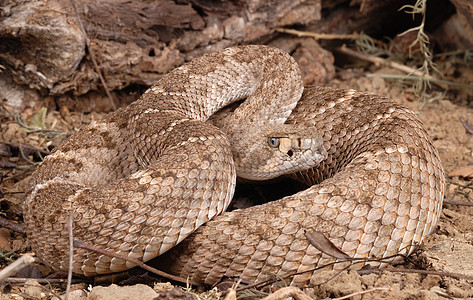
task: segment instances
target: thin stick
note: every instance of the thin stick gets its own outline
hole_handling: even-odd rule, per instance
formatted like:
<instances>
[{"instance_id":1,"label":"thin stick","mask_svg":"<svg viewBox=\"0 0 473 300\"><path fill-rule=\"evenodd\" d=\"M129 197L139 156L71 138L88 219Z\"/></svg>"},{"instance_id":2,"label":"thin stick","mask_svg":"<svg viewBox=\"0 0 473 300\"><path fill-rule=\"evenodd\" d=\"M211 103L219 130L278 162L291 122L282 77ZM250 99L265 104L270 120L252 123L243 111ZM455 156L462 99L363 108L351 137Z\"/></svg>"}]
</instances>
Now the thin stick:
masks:
<instances>
[{"instance_id":1,"label":"thin stick","mask_svg":"<svg viewBox=\"0 0 473 300\"><path fill-rule=\"evenodd\" d=\"M0 272L0 282L1 282L5 279L11 275L16 273L22 269L24 266L32 264L35 260L35 258L29 254L24 254L24 255L14 262L6 267L1 271Z\"/></svg>"},{"instance_id":2,"label":"thin stick","mask_svg":"<svg viewBox=\"0 0 473 300\"><path fill-rule=\"evenodd\" d=\"M74 10L74 12L78 20L79 25L85 39L86 45L90 55L91 59L92 62L101 82L110 101L113 110L117 109L115 104L113 95L111 94L109 89L98 65L93 50L92 52L91 44L79 15L77 8L75 4L74 0L70 0L72 6Z\"/></svg>"},{"instance_id":3,"label":"thin stick","mask_svg":"<svg viewBox=\"0 0 473 300\"><path fill-rule=\"evenodd\" d=\"M86 249L95 252L127 261L137 265L142 268L150 272L168 279L187 284L188 283L197 286L201 286L201 284L193 281L189 280L173 275L167 273L159 270L148 265L136 259L130 258L122 254L116 253L111 251L105 250L93 245L91 245L79 239L74 238L74 246L80 248Z\"/></svg>"},{"instance_id":4,"label":"thin stick","mask_svg":"<svg viewBox=\"0 0 473 300\"><path fill-rule=\"evenodd\" d=\"M369 293L376 291L392 291L392 288L380 287L376 287L369 290L368 290L357 292L347 295L338 298L334 298L331 300L341 300L348 299L352 297Z\"/></svg>"},{"instance_id":5,"label":"thin stick","mask_svg":"<svg viewBox=\"0 0 473 300\"><path fill-rule=\"evenodd\" d=\"M18 172L14 175L8 177L4 177L3 180L4 181L14 180L15 179L25 175L28 172L35 169L37 167L36 163L35 165L31 165L21 166L18 165L14 168L21 171ZM21 193L25 193L23 192L5 192L5 194Z\"/></svg>"},{"instance_id":6,"label":"thin stick","mask_svg":"<svg viewBox=\"0 0 473 300\"><path fill-rule=\"evenodd\" d=\"M44 150L28 144L24 144L13 142L0 142L0 144L4 145L10 148L16 148L20 149L24 151L26 150L29 153L37 152L43 155L48 155L49 153L49 151Z\"/></svg>"},{"instance_id":7,"label":"thin stick","mask_svg":"<svg viewBox=\"0 0 473 300\"><path fill-rule=\"evenodd\" d=\"M313 300L312 298L307 295L301 290L300 289L293 286L289 287L287 287L281 288L273 293L263 298L262 300L274 300L285 299L291 297L295 299L296 300Z\"/></svg>"},{"instance_id":8,"label":"thin stick","mask_svg":"<svg viewBox=\"0 0 473 300\"><path fill-rule=\"evenodd\" d=\"M445 198L443 202L443 203L448 204L464 206L473 206L473 202L466 201L454 200L449 199Z\"/></svg>"},{"instance_id":9,"label":"thin stick","mask_svg":"<svg viewBox=\"0 0 473 300\"><path fill-rule=\"evenodd\" d=\"M445 80L437 79L434 77L430 79L433 83L440 85L438 86L444 85L453 87L458 88L473 89L473 86L471 85ZM379 76L383 78L390 79L395 79L412 80L416 80L420 77L419 76L411 75L407 75L387 74L367 74L367 77L372 77Z\"/></svg>"},{"instance_id":10,"label":"thin stick","mask_svg":"<svg viewBox=\"0 0 473 300\"><path fill-rule=\"evenodd\" d=\"M237 292L252 288L261 288L276 282L299 275L307 273L312 272L336 265L336 264L343 263L351 261L353 264L370 262L375 261L375 262L392 263L388 261L396 257L404 257L400 254L396 254L394 255L382 258L352 258L343 260L339 260L335 261L307 270L293 273L280 277L275 277L269 278L265 280L253 283L242 287L236 288ZM332 278L331 278L324 282L316 285L320 285L332 280L336 276L344 270L339 270ZM351 266L348 266L343 269L349 268Z\"/></svg>"},{"instance_id":11,"label":"thin stick","mask_svg":"<svg viewBox=\"0 0 473 300\"><path fill-rule=\"evenodd\" d=\"M67 226L69 237L69 265L67 281L65 297L65 300L68 300L69 298L70 289L72 280L73 257L74 242L73 233L73 213L71 212L69 216Z\"/></svg>"},{"instance_id":12,"label":"thin stick","mask_svg":"<svg viewBox=\"0 0 473 300\"><path fill-rule=\"evenodd\" d=\"M247 285L236 289L237 293L238 292L251 288L261 288L268 285L283 279L283 280L298 275L310 272L312 272L341 263L352 260L353 264L374 261L379 262L390 263L388 260L398 256L404 256L399 254L383 258L370 259L368 258L354 258L345 261L341 260L332 262L309 270L298 272L286 275L281 278L270 278L266 280ZM399 268L387 267L382 269L375 269L359 270L358 274L362 275L369 274L373 273L378 274L384 271L403 273L413 273L435 275L444 276L458 279L473 280L473 276L463 275L465 274L456 273L433 271L413 269L407 269ZM335 276L324 282L316 285L324 284L331 280L341 272L341 269ZM346 269L350 266L348 266L344 269Z\"/></svg>"},{"instance_id":13,"label":"thin stick","mask_svg":"<svg viewBox=\"0 0 473 300\"><path fill-rule=\"evenodd\" d=\"M45 283L43 284L54 283L66 283L66 285L68 281L67 279L57 278L53 278L49 279L45 278L17 278L7 277L9 278L5 278L3 282L6 283L17 284L21 284L26 282L30 280L35 280L39 283ZM89 279L84 279L80 278L82 279L72 279L72 283L79 283L86 282L91 283L94 281Z\"/></svg>"},{"instance_id":14,"label":"thin stick","mask_svg":"<svg viewBox=\"0 0 473 300\"><path fill-rule=\"evenodd\" d=\"M423 77L428 80L431 81L440 87L444 89L448 89L447 85L439 82L439 79L427 74L422 74L422 72L405 65L400 64L396 62L387 60L382 58L378 57L369 56L359 52L354 51L350 49L346 48L346 46L342 46L342 47L335 49L339 52L356 58L370 62L376 65L388 66L401 71L408 74L413 75L420 77Z\"/></svg>"},{"instance_id":15,"label":"thin stick","mask_svg":"<svg viewBox=\"0 0 473 300\"><path fill-rule=\"evenodd\" d=\"M323 39L327 40L340 39L355 39L359 38L359 34L332 34L318 33L302 31L292 29L282 28L276 28L275 31L278 32L290 34L295 35L299 37L311 37L317 40Z\"/></svg>"},{"instance_id":16,"label":"thin stick","mask_svg":"<svg viewBox=\"0 0 473 300\"><path fill-rule=\"evenodd\" d=\"M446 272L427 270L412 269L396 268L398 269L391 267L386 267L386 271L392 272L411 273L415 273L429 275L434 275L445 276L458 279L463 279L473 281L473 276L457 273Z\"/></svg>"},{"instance_id":17,"label":"thin stick","mask_svg":"<svg viewBox=\"0 0 473 300\"><path fill-rule=\"evenodd\" d=\"M473 276L457 273L445 272L428 270L410 269L401 268L385 267L387 268L379 269L374 269L360 270L357 272L361 275L364 275L373 273L378 274L384 271L399 273L414 273L426 275L433 275L444 276L453 278L458 279L473 280Z\"/></svg>"},{"instance_id":18,"label":"thin stick","mask_svg":"<svg viewBox=\"0 0 473 300\"><path fill-rule=\"evenodd\" d=\"M17 223L14 223L2 217L0 217L0 226L22 234L25 234L26 232L25 228L21 225Z\"/></svg>"},{"instance_id":19,"label":"thin stick","mask_svg":"<svg viewBox=\"0 0 473 300\"><path fill-rule=\"evenodd\" d=\"M22 158L31 165L37 165L40 163L37 163L29 159L27 155L25 153L23 149L23 147L21 147L21 144L19 148L18 148Z\"/></svg>"}]
</instances>

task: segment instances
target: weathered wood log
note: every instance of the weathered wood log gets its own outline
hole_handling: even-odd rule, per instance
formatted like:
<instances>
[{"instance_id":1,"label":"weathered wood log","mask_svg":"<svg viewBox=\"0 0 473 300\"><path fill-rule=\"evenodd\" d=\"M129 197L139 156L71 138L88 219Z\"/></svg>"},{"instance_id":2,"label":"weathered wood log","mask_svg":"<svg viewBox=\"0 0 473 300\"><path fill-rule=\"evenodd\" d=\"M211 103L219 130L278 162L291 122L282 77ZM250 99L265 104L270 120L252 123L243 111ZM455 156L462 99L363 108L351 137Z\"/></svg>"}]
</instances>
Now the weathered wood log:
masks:
<instances>
[{"instance_id":1,"label":"weathered wood log","mask_svg":"<svg viewBox=\"0 0 473 300\"><path fill-rule=\"evenodd\" d=\"M293 27L318 33L350 33L363 31L372 34L386 35L388 30L400 32L410 27L396 19L400 15L411 17L397 10L406 2L402 0L335 0L331 1L313 0L241 0L237 1L183 0L157 0L153 1L131 0L92 0L76 1L78 15L73 11L72 0L49 0L22 2L5 0L0 12L0 100L14 102L19 108L18 99L39 98L37 94L54 96L59 107L71 97L82 97L74 109L88 111L92 109L105 110L111 103L99 94L104 92L96 69L91 61L91 53L95 56L106 83L111 90L118 91L131 86L149 86L169 71L187 61L204 54L237 44L256 43L271 44L286 50L295 56L301 66L306 84L324 84L334 76L333 57L309 38L299 38L275 32L277 27ZM79 17L85 27L85 36L78 23ZM30 90L14 87L13 82L18 85L28 86ZM90 48L86 47L86 36L90 41ZM322 43L325 47L331 44Z\"/></svg>"},{"instance_id":2,"label":"weathered wood log","mask_svg":"<svg viewBox=\"0 0 473 300\"><path fill-rule=\"evenodd\" d=\"M466 23L468 23L470 28L473 28L473 5L472 1L468 0L451 0L454 4L457 9L458 14L461 15L465 22Z\"/></svg>"},{"instance_id":3,"label":"weathered wood log","mask_svg":"<svg viewBox=\"0 0 473 300\"><path fill-rule=\"evenodd\" d=\"M267 1L249 0L236 2L224 1L182 1L160 0L149 3L136 0L103 1L89 0L77 2L79 16L75 15L70 0L47 0L39 2L13 2L3 10L3 16L0 20L0 63L16 83L27 85L31 88L45 91L52 95L60 95L71 90L77 96L100 88L97 74L87 57L85 38L78 23L77 16L81 19L91 43L90 51L94 52L101 70L110 89L121 89L131 84L150 85L170 70L186 61L210 51L218 50L229 46L252 41L273 32L276 27L295 24L306 24L320 18L320 0L296 1Z\"/></svg>"},{"instance_id":4,"label":"weathered wood log","mask_svg":"<svg viewBox=\"0 0 473 300\"><path fill-rule=\"evenodd\" d=\"M441 28L439 28L436 41L446 50L467 50L473 48L473 2L470 0L452 0L452 1L456 8L457 13L444 23Z\"/></svg>"}]
</instances>

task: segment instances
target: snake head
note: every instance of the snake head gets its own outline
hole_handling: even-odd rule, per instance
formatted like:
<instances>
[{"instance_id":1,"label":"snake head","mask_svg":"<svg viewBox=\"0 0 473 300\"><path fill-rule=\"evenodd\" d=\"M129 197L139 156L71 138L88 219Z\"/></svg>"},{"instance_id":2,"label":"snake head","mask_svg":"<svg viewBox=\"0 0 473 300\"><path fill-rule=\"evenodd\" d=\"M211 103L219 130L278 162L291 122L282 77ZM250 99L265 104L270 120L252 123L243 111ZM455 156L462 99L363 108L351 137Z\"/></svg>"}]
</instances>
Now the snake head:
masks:
<instances>
[{"instance_id":1,"label":"snake head","mask_svg":"<svg viewBox=\"0 0 473 300\"><path fill-rule=\"evenodd\" d=\"M246 126L229 134L231 142L233 154L238 176L250 180L268 180L282 175L289 174L313 168L326 158L327 154L323 144L323 140L314 127L301 124L284 124L280 125L264 125Z\"/></svg>"}]
</instances>

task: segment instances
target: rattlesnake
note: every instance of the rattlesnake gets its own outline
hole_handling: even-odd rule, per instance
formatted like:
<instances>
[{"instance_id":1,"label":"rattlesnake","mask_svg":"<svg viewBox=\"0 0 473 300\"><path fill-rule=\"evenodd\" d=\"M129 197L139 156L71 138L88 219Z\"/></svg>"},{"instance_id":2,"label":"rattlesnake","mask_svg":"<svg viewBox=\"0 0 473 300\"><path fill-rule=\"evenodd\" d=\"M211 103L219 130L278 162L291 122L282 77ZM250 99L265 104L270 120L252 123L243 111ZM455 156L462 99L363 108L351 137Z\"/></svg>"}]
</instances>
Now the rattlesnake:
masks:
<instances>
[{"instance_id":1,"label":"rattlesnake","mask_svg":"<svg viewBox=\"0 0 473 300\"><path fill-rule=\"evenodd\" d=\"M50 154L33 174L24 204L24 217L29 241L36 255L55 269L68 270L68 233L66 226L68 216L73 213L74 237L102 248L147 261L172 249L157 260L168 271L197 282L215 284L225 275L254 280L306 271L290 278L292 284L303 285L309 282L317 266L335 259L322 253L307 241L305 232L318 231L350 257L387 257L397 253L410 254L436 224L441 210L445 179L438 153L415 114L390 99L361 92L318 87L306 87L301 100L302 87L297 65L291 57L280 50L264 46L241 46L206 55L176 69L145 92L139 100L81 129ZM270 203L225 213L235 187L235 167L240 176L252 179L268 179L287 173L312 186L298 193ZM132 263L82 249L74 249L73 271L88 276L119 271L133 267ZM229 137L205 121L222 107L246 97L236 112L218 124ZM351 263L347 262L334 266L340 268ZM235 164L230 149L234 150Z\"/></svg>"}]
</instances>

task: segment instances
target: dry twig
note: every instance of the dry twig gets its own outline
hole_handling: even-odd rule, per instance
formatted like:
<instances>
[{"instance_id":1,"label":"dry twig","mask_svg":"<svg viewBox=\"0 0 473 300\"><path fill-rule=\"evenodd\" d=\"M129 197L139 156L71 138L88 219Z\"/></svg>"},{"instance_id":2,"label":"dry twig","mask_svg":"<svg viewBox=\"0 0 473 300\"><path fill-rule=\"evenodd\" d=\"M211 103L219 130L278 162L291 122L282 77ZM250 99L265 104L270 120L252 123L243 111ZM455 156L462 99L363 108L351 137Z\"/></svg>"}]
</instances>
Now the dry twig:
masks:
<instances>
[{"instance_id":1,"label":"dry twig","mask_svg":"<svg viewBox=\"0 0 473 300\"><path fill-rule=\"evenodd\" d=\"M16 273L21 270L21 269L27 265L32 264L35 260L35 258L29 254L25 254L17 260L0 271L0 282L1 282L5 279L11 275Z\"/></svg>"},{"instance_id":2,"label":"dry twig","mask_svg":"<svg viewBox=\"0 0 473 300\"><path fill-rule=\"evenodd\" d=\"M17 223L14 223L1 217L0 218L0 226L22 234L26 234L26 232L25 228L21 225Z\"/></svg>"},{"instance_id":3,"label":"dry twig","mask_svg":"<svg viewBox=\"0 0 473 300\"><path fill-rule=\"evenodd\" d=\"M317 285L324 284L336 277L340 273L344 270L349 269L353 264L371 262L380 262L389 264L394 258L399 257L406 257L400 254L396 254L394 255L382 258L353 258L343 259L331 262L315 268L303 271L292 273L281 277L277 277L273 276L269 279L253 283L242 287L236 288L237 292L253 288L261 288L280 281L284 281L286 279L294 277L294 276L317 271L328 267L332 267L337 264L342 263L351 262L352 264L347 266L338 272L331 278Z\"/></svg>"},{"instance_id":4,"label":"dry twig","mask_svg":"<svg viewBox=\"0 0 473 300\"><path fill-rule=\"evenodd\" d=\"M473 280L473 276L457 273L446 272L427 270L411 269L399 268L387 267L383 269L373 269L359 270L358 272L360 275L373 274L371 273L378 274L384 271L396 273L414 273L426 275L435 275L454 278L456 279Z\"/></svg>"},{"instance_id":5,"label":"dry twig","mask_svg":"<svg viewBox=\"0 0 473 300\"><path fill-rule=\"evenodd\" d=\"M201 284L193 281L189 280L173 275L164 272L145 264L145 263L136 259L130 258L128 256L110 251L102 249L96 246L87 243L77 238L74 238L74 247L82 248L91 251L113 257L125 260L134 264L152 273L174 281L187 284L188 283L197 286L201 286Z\"/></svg>"},{"instance_id":6,"label":"dry twig","mask_svg":"<svg viewBox=\"0 0 473 300\"><path fill-rule=\"evenodd\" d=\"M237 293L238 292L252 288L260 288L295 276L309 272L314 272L318 270L333 266L339 263L343 263L349 261L353 263L338 272L332 277L325 281L316 285L325 284L340 274L344 270L349 269L354 264L372 262L380 262L390 264L394 258L400 256L405 257L404 255L398 254L392 256L381 258L352 258L339 260L305 271L293 273L277 278L273 277L266 280L247 285L242 287L236 288ZM470 276L458 273L453 273L436 271L413 269L396 268L390 267L386 267L382 269L367 269L357 271L361 275L374 273L378 274L384 271L403 273L412 273L436 275L454 278L458 279L473 280L473 276Z\"/></svg>"},{"instance_id":7,"label":"dry twig","mask_svg":"<svg viewBox=\"0 0 473 300\"><path fill-rule=\"evenodd\" d=\"M441 87L449 87L463 89L473 89L472 85L465 84L457 82L453 82L453 81L431 78L430 80L434 83ZM381 74L377 73L379 74L367 74L367 77L373 77L378 76L382 78L388 79L403 80L419 80L419 77L415 75L408 75L386 74Z\"/></svg>"},{"instance_id":8,"label":"dry twig","mask_svg":"<svg viewBox=\"0 0 473 300\"><path fill-rule=\"evenodd\" d=\"M278 32L290 34L295 35L299 37L311 37L317 40L324 39L324 40L343 39L355 39L359 38L359 34L332 34L318 33L302 31L292 29L284 28L276 28L275 31Z\"/></svg>"},{"instance_id":9,"label":"dry twig","mask_svg":"<svg viewBox=\"0 0 473 300\"><path fill-rule=\"evenodd\" d=\"M420 77L425 77L425 79L430 81L434 83L440 87L444 89L448 89L448 85L440 82L440 80L428 74L424 74L420 71L412 68L408 66L392 61L387 60L379 57L375 57L371 56L355 51L344 46L336 49L337 51L344 54L366 61L370 62L378 66L388 66L408 74Z\"/></svg>"},{"instance_id":10,"label":"dry twig","mask_svg":"<svg viewBox=\"0 0 473 300\"><path fill-rule=\"evenodd\" d=\"M7 147L11 152L11 149L18 149L18 151L21 151L26 155L37 153L40 155L44 156L49 154L49 151L44 150L28 144L24 144L13 142L8 142L2 141L1 143L0 141L0 146Z\"/></svg>"},{"instance_id":11,"label":"dry twig","mask_svg":"<svg viewBox=\"0 0 473 300\"><path fill-rule=\"evenodd\" d=\"M103 86L108 97L109 98L112 109L115 110L117 109L115 103L114 98L109 89L104 78L96 60L94 52L92 51L91 44L82 22L79 16L79 14L76 6L74 0L70 0L72 6L74 10L74 12L77 18L80 28L83 34L90 57L96 71Z\"/></svg>"}]
</instances>

